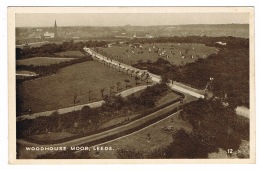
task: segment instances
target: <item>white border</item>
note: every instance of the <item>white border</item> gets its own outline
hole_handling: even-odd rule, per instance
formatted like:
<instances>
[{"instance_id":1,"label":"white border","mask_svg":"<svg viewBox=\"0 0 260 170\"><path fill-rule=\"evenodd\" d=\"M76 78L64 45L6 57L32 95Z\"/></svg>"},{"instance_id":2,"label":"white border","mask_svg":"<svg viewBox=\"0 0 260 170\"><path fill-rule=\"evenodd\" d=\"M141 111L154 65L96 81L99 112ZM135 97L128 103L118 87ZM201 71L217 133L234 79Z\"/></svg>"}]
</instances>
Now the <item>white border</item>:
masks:
<instances>
[{"instance_id":1,"label":"white border","mask_svg":"<svg viewBox=\"0 0 260 170\"><path fill-rule=\"evenodd\" d=\"M93 159L87 160L77 160L73 159L63 160L54 159L50 160L28 160L16 159L16 135L16 124L15 119L16 121L15 106L15 58L11 56L15 56L15 52L14 48L15 44L15 15L21 13L69 13L141 13L154 13L156 10L156 13L187 13L186 10L190 13L232 13L236 12L243 13L249 13L249 22L250 26L249 30L250 34L250 82L250 148L250 159L223 159L219 160L209 159L164 159L160 160L156 159L157 163L178 163L176 164L185 163L194 163L198 164L203 163L234 163L238 164L247 163L255 163L255 132L254 91L254 12L252 7L12 7L8 9L8 43L9 83L8 88L9 86L9 162L17 164L37 164L41 163L50 164L54 163L65 164L72 164L76 163L79 164L83 163L87 164L94 163L143 163L154 163L154 160L148 159L140 159L142 160L134 159L125 160L111 159L107 159L97 160Z\"/></svg>"},{"instance_id":2,"label":"white border","mask_svg":"<svg viewBox=\"0 0 260 170\"><path fill-rule=\"evenodd\" d=\"M168 6L212 6L254 6L258 9L257 5L257 1L239 0L234 1L222 0L182 0L175 2L162 0L154 2L135 0L131 0L131 2L124 2L121 0L104 0L83 2L80 0L67 1L55 0L57 1L43 0L39 1L33 0L28 0L24 1L18 0L6 1L2 0L0 6L0 23L0 33L1 41L0 50L1 54L0 61L1 65L0 70L1 77L0 90L0 110L2 115L0 121L1 136L0 140L1 144L0 147L1 155L0 163L1 169L33 169L37 168L38 169L57 168L50 165L46 166L12 166L8 165L8 142L7 138L8 134L7 132L8 122L8 106L7 97L8 93L7 78L7 6L74 6L79 6L83 5L96 6ZM132 166L112 165L104 167L103 165L96 167L96 165L89 165L87 167L80 165L72 168L83 169L89 168L98 169L96 168L120 169L125 168L123 169L143 168L156 169L160 168L169 169L175 168L182 169L192 169L196 168L205 169L218 169L222 168L229 169L243 169L247 168L252 169L259 169L259 168L259 160L257 156L257 162L258 164L254 165L158 165L144 166L140 165L136 166ZM257 67L257 63L259 63L259 60L256 56L255 65L256 63L256 86L258 82L257 74L259 70ZM72 167L67 165L59 166L59 168L67 169L65 168L71 169ZM259 36L256 31L256 39L255 43L258 44ZM259 30L259 24L256 22L256 30ZM256 9L256 21L258 20L258 12ZM257 130L257 141L259 141L259 134ZM257 55L259 51L258 47L255 54ZM256 124L257 128L255 129L259 129L258 123ZM256 101L256 106L258 105L258 101ZM259 122L258 116L256 121ZM257 153L259 153L259 149L257 149ZM257 88L256 93L258 94Z\"/></svg>"}]
</instances>

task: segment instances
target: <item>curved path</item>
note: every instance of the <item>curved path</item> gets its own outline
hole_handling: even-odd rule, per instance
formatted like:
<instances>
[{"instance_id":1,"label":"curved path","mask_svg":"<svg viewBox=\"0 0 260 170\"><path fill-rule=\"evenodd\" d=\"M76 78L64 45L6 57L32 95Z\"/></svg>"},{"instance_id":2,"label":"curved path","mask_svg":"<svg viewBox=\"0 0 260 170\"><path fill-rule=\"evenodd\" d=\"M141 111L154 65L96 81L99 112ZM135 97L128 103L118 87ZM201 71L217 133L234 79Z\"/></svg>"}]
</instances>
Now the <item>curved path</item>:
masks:
<instances>
[{"instance_id":1,"label":"curved path","mask_svg":"<svg viewBox=\"0 0 260 170\"><path fill-rule=\"evenodd\" d=\"M108 63L116 66L117 67L121 67L122 69L131 70L135 71L135 72L139 71L139 74L137 75L141 76L142 73L145 72L149 74L152 80L152 81L157 82L157 83L161 81L161 77L152 73L151 73L146 70L144 70L138 69L129 65L119 62L115 60L110 59L100 54L89 48L83 47L84 51L90 54L94 59L98 59L100 61ZM174 82L173 80L173 84L169 83L168 84L172 89L180 92L185 93L198 98L204 98L204 92L201 90L196 89L178 82Z\"/></svg>"},{"instance_id":2,"label":"curved path","mask_svg":"<svg viewBox=\"0 0 260 170\"><path fill-rule=\"evenodd\" d=\"M16 140L20 144L28 147L30 146L39 147L43 146L44 147L54 147L67 146L65 147L77 146L85 144L98 143L98 141L108 142L109 141L115 140L122 137L127 136L131 133L135 132L126 133L132 130L136 131L144 128L148 126L143 127L139 125L146 125L147 123L154 124L156 123L149 123L162 116L167 115L167 113L172 112L177 107L182 105L178 102L163 108L153 113L124 125L102 132L92 135L72 140L64 142L58 144L46 145L41 145L33 143L23 140ZM182 84L175 83L173 84L168 84L170 88L181 92L185 94L185 99L184 97L183 103L188 103L192 101L197 100L197 98L204 98L204 96L198 92L200 91L192 88ZM93 56L98 58L103 61L116 65L122 68L128 69L132 69L139 72L139 76L145 70L140 70L127 65L107 58L99 54L88 48L84 48L84 50ZM38 151L33 152L31 151L27 151L24 149L22 154L27 156L30 152L32 158L35 158L39 153ZM153 81L160 82L161 80L160 76L149 73ZM133 90L131 91L126 91L121 95L128 95L137 91ZM100 101L101 103L95 103L95 105L99 106L104 101ZM63 111L67 112L69 108L64 108ZM49 151L41 152L40 153L43 154ZM75 109L76 106L69 109ZM109 138L109 139L105 141L103 140ZM59 113L62 114L62 112Z\"/></svg>"},{"instance_id":3,"label":"curved path","mask_svg":"<svg viewBox=\"0 0 260 170\"><path fill-rule=\"evenodd\" d=\"M147 126L139 128L137 128L141 125L151 121L152 120L154 120L159 117L167 114L167 113L172 111L177 107L182 105L178 102L171 105L161 109L157 111L146 116L136 120L129 123L109 130L92 135L72 140L64 142L57 144L45 145L41 145L23 140L17 140L18 143L24 146L29 147L61 147L59 146L67 147L68 150L70 147L77 146L102 140L103 139L109 137L111 137L111 139L103 142L99 142L102 143L112 141L134 133L135 132L125 133L129 130L134 129L138 129L134 131L146 128ZM21 150L22 154L23 155L30 155L30 157L34 157L34 158L39 154L44 154L49 152L51 151L40 151L42 152L36 151L26 151L25 149ZM183 101L184 103L188 103L192 101L197 100L197 98L190 96L186 95L186 96ZM119 134L124 134L117 137L113 137L113 136ZM160 121L161 119L153 123L149 124L148 126L155 123ZM171 113L174 114L174 112Z\"/></svg>"}]
</instances>

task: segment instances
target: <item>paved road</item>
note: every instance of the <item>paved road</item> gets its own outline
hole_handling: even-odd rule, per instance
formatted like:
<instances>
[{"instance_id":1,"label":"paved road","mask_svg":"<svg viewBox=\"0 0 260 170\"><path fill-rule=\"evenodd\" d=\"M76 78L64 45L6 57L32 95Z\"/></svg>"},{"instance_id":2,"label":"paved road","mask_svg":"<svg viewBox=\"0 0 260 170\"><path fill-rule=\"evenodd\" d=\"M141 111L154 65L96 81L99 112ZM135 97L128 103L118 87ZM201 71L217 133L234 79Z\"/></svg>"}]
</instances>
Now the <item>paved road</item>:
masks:
<instances>
[{"instance_id":1,"label":"paved road","mask_svg":"<svg viewBox=\"0 0 260 170\"><path fill-rule=\"evenodd\" d=\"M57 111L59 114L63 114L74 111L80 110L85 106L89 106L90 108L94 108L101 107L104 102L103 100L100 101L79 105L74 106L65 108L63 108L55 110L47 111L36 113L24 115L17 117L17 121L25 119L34 119L39 116L50 116L53 112ZM143 86L139 86L128 89L117 94L115 95L121 95L123 97L127 97L127 96L137 92L146 88L148 86L146 85L141 85Z\"/></svg>"},{"instance_id":2,"label":"paved road","mask_svg":"<svg viewBox=\"0 0 260 170\"><path fill-rule=\"evenodd\" d=\"M159 82L161 81L161 77L157 75L151 73L146 70L144 70L138 69L123 63L121 63L115 60L110 59L100 54L89 48L83 47L84 51L90 54L94 59L98 59L99 61L109 63L118 67L121 67L121 69L127 69L137 71L139 71L139 75L140 75L144 72L148 73L153 81L155 82ZM178 82L173 82L173 84L168 84L173 90L180 91L180 92L188 94L198 98L204 98L203 91L188 86Z\"/></svg>"},{"instance_id":3,"label":"paved road","mask_svg":"<svg viewBox=\"0 0 260 170\"><path fill-rule=\"evenodd\" d=\"M17 142L23 145L28 146L39 146L37 147L45 146L43 147L52 146L52 147L59 146L77 146L85 143L88 142L96 141L104 138L112 136L119 133L123 133L130 129L133 129L152 120L153 120L159 116L164 115L168 112L171 111L178 106L182 104L178 103L175 103L171 105L170 105L144 117L119 127L96 134L80 138L65 142L57 144L49 145L40 145L28 142L29 141L21 140L17 140ZM173 89L179 91L185 94L184 103L188 103L192 101L197 100L197 98L204 97L203 95L199 94L196 90L192 90L192 88L184 85L180 85L176 84L167 84ZM88 52L96 57L100 57L98 58L105 61L105 57L100 55L96 53L92 50L84 48L85 51ZM111 62L113 64L120 64L121 68L124 67L127 69L131 68L140 71L137 69L132 67L109 59L107 62ZM157 75L153 75L151 74L153 81L157 82L161 81L160 80ZM29 151L33 159L39 152L33 152ZM28 154L26 150L22 150L24 156ZM130 90L129 92L124 92L127 94L131 94ZM122 135L125 136L130 134L125 134L127 135ZM137 92L133 90L132 92ZM110 140L114 140L116 139L112 139ZM41 152L39 153L43 153L45 152ZM75 109L74 107L71 108Z\"/></svg>"},{"instance_id":4,"label":"paved road","mask_svg":"<svg viewBox=\"0 0 260 170\"><path fill-rule=\"evenodd\" d=\"M94 59L98 59L100 61L112 64L113 65L119 67L120 65L121 69L126 69L131 70L136 72L139 71L138 75L141 76L143 72L145 72L149 73L149 76L150 74L152 80L156 82L160 82L161 81L161 77L157 75L150 73L146 70L142 70L131 66L117 61L115 60L110 59L100 54L89 48L83 48L85 52L89 53Z\"/></svg>"},{"instance_id":5,"label":"paved road","mask_svg":"<svg viewBox=\"0 0 260 170\"><path fill-rule=\"evenodd\" d=\"M33 143L23 140L17 140L18 143L25 146L30 147L28 146L41 147L54 147L67 146L65 147L77 146L81 145L87 142L90 142L102 139L120 133L126 132L127 130L135 128L150 121L154 119L159 116L163 115L177 107L178 106L182 105L178 102L171 105L157 111L144 117L129 123L116 128L92 135L76 139L61 143L57 144L47 145L41 145ZM21 154L25 156L26 155L30 155L30 158L36 157L39 154L47 153L49 151L43 151L39 152L37 151L33 152L31 151L21 150ZM197 98L190 96L186 95L186 96L183 101L184 103L188 103L192 101L197 100ZM129 135L130 134L125 134L125 135L118 137L117 138L121 138L121 137ZM111 141L116 139L116 138L111 140L105 141L106 142ZM137 129L139 130L145 128L144 126L143 128ZM174 114L174 113L175 112L171 113Z\"/></svg>"},{"instance_id":6,"label":"paved road","mask_svg":"<svg viewBox=\"0 0 260 170\"><path fill-rule=\"evenodd\" d=\"M59 60L63 60L61 59L68 60L73 60L78 58L73 58L59 57L34 57L37 58L48 59Z\"/></svg>"},{"instance_id":7,"label":"paved road","mask_svg":"<svg viewBox=\"0 0 260 170\"><path fill-rule=\"evenodd\" d=\"M26 44L16 45L16 47L22 47L26 45L32 46L33 45L42 44L49 43L49 41L42 41L42 42L28 43Z\"/></svg>"},{"instance_id":8,"label":"paved road","mask_svg":"<svg viewBox=\"0 0 260 170\"><path fill-rule=\"evenodd\" d=\"M16 73L16 76L21 76L30 77L37 76L37 74L30 74L26 73L28 74L24 73Z\"/></svg>"}]
</instances>

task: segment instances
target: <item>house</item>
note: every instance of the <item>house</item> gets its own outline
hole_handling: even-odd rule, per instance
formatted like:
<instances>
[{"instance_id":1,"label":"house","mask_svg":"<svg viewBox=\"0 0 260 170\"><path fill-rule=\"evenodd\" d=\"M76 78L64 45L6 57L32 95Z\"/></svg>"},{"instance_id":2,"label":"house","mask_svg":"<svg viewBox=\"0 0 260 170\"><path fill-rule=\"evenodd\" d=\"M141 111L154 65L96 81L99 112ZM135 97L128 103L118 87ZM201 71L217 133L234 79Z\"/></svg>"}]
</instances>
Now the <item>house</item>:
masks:
<instances>
[{"instance_id":1,"label":"house","mask_svg":"<svg viewBox=\"0 0 260 170\"><path fill-rule=\"evenodd\" d=\"M54 38L55 33L54 35L54 33L45 32L44 34L44 38Z\"/></svg>"}]
</instances>

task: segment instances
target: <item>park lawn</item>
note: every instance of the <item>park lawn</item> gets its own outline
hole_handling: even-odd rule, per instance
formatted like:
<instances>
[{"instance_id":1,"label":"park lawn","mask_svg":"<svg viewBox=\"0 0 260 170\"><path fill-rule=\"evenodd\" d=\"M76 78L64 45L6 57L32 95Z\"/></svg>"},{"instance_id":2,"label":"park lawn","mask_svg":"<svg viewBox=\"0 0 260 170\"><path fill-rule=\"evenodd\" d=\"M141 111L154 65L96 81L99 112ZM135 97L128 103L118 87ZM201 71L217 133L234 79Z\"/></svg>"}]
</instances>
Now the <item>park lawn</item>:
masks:
<instances>
[{"instance_id":1,"label":"park lawn","mask_svg":"<svg viewBox=\"0 0 260 170\"><path fill-rule=\"evenodd\" d=\"M181 96L171 91L168 92L163 96L158 99L155 103L156 106L160 106L168 103L172 101L181 97Z\"/></svg>"},{"instance_id":2,"label":"park lawn","mask_svg":"<svg viewBox=\"0 0 260 170\"><path fill-rule=\"evenodd\" d=\"M32 139L39 141L49 141L62 139L74 136L76 134L74 134L68 132L65 131L61 132L51 132L43 134L35 135L28 137L31 139Z\"/></svg>"},{"instance_id":3,"label":"park lawn","mask_svg":"<svg viewBox=\"0 0 260 170\"><path fill-rule=\"evenodd\" d=\"M100 129L106 128L114 125L119 124L126 122L126 119L130 119L130 120L135 117L141 115L139 114L133 114L131 115L123 116L115 118L106 122L102 124L99 128Z\"/></svg>"},{"instance_id":4,"label":"park lawn","mask_svg":"<svg viewBox=\"0 0 260 170\"><path fill-rule=\"evenodd\" d=\"M76 96L76 104L83 104L87 103L101 100L101 91L104 87L104 96L110 94L110 87L114 85L113 93L117 93L116 90L117 83L120 82L119 88L118 92L125 90L125 80L127 79L131 81L128 83L128 87L135 87L135 82L134 77L118 71L112 68L107 67L100 63L93 61L89 61L81 63L62 68L55 74L50 76L40 78L24 82L18 85L17 89L17 93L22 107L22 110L31 109L33 113L51 110L73 106L74 104L74 96ZM91 89L90 96L90 102L89 99L89 92Z\"/></svg>"},{"instance_id":5,"label":"park lawn","mask_svg":"<svg viewBox=\"0 0 260 170\"><path fill-rule=\"evenodd\" d=\"M217 52L215 47L208 47L203 44L191 43L158 43L152 44L144 43L146 44L141 44L142 48L137 47L135 48L125 44L117 45L107 48L103 47L97 49L99 53L109 57L113 59L118 60L124 63L132 65L138 63L139 59L146 63L149 60L154 63L160 57L168 61L172 64L177 65L183 65L187 63L195 62L199 58L205 58L210 55ZM186 58L182 58L183 55ZM153 48L153 44L154 46L156 48ZM174 52L174 54L170 52Z\"/></svg>"},{"instance_id":6,"label":"park lawn","mask_svg":"<svg viewBox=\"0 0 260 170\"><path fill-rule=\"evenodd\" d=\"M85 54L80 51L63 51L65 52L54 53L54 55L58 57L61 57L68 58L66 57L71 58L80 58L85 56Z\"/></svg>"},{"instance_id":7,"label":"park lawn","mask_svg":"<svg viewBox=\"0 0 260 170\"><path fill-rule=\"evenodd\" d=\"M59 64L59 63L73 60L75 58L62 58L46 57L35 57L26 59L18 60L16 62L17 65L23 65L27 66L31 65L36 66L48 66L52 64Z\"/></svg>"},{"instance_id":8,"label":"park lawn","mask_svg":"<svg viewBox=\"0 0 260 170\"><path fill-rule=\"evenodd\" d=\"M158 99L159 100L155 102L155 107L158 107L168 103L176 99L180 98L180 96L178 94L174 93L171 91L167 91L163 96ZM131 119L135 117L141 115L139 114L130 114L132 115L128 115L115 118L104 123L99 127L100 129L104 128L118 124L123 123L127 120L125 119L130 119L131 122ZM140 93L144 90L141 90L134 94L136 97L140 95Z\"/></svg>"},{"instance_id":9,"label":"park lawn","mask_svg":"<svg viewBox=\"0 0 260 170\"><path fill-rule=\"evenodd\" d=\"M116 140L100 145L98 146L108 146L113 148L115 150L109 151L100 151L100 156L97 158L102 159L116 159L116 150L123 148L135 149L137 151L142 151L147 152L160 147L165 147L167 146L171 143L172 139L172 135L161 131L162 128L172 126L174 130L178 130L182 128L187 131L192 131L192 127L186 122L180 119L179 118L179 112L176 112L178 113L172 115L153 125L136 132L125 137L120 138ZM151 136L151 141L149 142L148 143L147 136L149 132ZM94 151L91 151L90 154L92 156L94 155ZM172 122L173 119L173 124Z\"/></svg>"}]
</instances>

